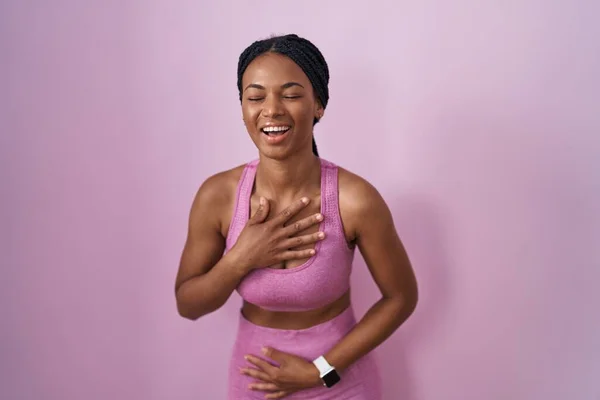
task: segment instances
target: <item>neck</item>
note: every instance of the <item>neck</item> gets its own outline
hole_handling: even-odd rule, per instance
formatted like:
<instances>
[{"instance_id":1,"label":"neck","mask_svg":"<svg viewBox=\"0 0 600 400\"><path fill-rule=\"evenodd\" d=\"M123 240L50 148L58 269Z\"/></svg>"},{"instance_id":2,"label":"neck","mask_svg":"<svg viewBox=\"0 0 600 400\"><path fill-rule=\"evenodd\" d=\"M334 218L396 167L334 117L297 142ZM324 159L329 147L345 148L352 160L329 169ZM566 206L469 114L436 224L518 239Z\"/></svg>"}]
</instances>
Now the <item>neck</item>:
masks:
<instances>
[{"instance_id":1,"label":"neck","mask_svg":"<svg viewBox=\"0 0 600 400\"><path fill-rule=\"evenodd\" d=\"M306 196L314 183L320 181L320 161L318 157L311 153L310 155L300 154L295 155L284 160L278 160L260 156L260 161L257 168L256 183L257 191L266 197L275 200L293 201L297 197Z\"/></svg>"}]
</instances>

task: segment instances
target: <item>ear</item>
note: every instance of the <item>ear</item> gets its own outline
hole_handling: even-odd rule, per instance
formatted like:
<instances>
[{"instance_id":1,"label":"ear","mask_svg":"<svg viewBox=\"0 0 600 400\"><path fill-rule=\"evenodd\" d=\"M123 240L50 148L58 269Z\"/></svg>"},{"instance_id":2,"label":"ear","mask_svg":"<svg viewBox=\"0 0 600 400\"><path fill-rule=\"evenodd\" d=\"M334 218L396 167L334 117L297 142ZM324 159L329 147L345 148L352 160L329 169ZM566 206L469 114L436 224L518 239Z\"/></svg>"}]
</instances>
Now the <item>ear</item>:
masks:
<instances>
[{"instance_id":1,"label":"ear","mask_svg":"<svg viewBox=\"0 0 600 400\"><path fill-rule=\"evenodd\" d=\"M324 109L320 101L318 99L315 103L315 113L314 115L317 120L319 120L323 117L324 113Z\"/></svg>"}]
</instances>

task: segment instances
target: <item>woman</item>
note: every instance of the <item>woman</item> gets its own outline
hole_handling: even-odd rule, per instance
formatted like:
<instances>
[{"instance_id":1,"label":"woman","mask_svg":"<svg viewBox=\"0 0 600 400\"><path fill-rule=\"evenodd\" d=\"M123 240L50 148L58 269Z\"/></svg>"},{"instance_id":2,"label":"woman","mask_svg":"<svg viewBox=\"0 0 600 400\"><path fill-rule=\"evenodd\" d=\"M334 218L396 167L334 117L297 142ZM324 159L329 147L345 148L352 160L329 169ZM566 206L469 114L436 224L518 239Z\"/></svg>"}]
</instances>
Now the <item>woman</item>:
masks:
<instances>
[{"instance_id":1,"label":"woman","mask_svg":"<svg viewBox=\"0 0 600 400\"><path fill-rule=\"evenodd\" d=\"M417 300L417 287L411 265L395 229L389 208L375 188L362 178L319 157L313 136L313 127L323 116L328 100L329 71L321 52L309 41L292 34L254 42L241 54L238 66L238 87L245 126L259 153L257 160L211 176L200 186L190 211L189 229L176 281L176 296L179 313L186 318L195 319L219 309L236 289L243 299L229 374L229 399L340 399L377 400L381 398L379 372L371 352L397 329L413 313ZM357 324L350 299L349 281L355 247L359 249L381 293L381 298Z\"/></svg>"}]
</instances>

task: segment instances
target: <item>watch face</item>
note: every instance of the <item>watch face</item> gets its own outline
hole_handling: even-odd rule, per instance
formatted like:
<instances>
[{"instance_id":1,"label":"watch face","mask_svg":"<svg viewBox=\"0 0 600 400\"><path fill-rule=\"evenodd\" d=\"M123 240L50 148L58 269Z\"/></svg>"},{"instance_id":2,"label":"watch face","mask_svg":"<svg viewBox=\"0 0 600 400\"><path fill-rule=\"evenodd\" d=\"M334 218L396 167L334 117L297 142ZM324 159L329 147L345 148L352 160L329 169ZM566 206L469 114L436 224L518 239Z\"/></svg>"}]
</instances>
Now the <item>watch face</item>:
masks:
<instances>
[{"instance_id":1,"label":"watch face","mask_svg":"<svg viewBox=\"0 0 600 400\"><path fill-rule=\"evenodd\" d=\"M329 388L331 387L340 381L340 377L336 371L334 369L322 377L325 386Z\"/></svg>"}]
</instances>

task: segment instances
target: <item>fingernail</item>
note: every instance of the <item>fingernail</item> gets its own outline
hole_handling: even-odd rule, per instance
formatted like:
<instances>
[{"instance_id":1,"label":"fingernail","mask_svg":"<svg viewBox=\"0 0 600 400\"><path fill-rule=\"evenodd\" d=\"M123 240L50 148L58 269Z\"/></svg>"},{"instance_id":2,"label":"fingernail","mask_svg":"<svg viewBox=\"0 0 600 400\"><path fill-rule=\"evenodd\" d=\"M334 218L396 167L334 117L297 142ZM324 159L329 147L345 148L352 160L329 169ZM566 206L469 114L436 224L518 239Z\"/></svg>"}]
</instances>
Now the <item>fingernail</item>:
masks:
<instances>
[{"instance_id":1,"label":"fingernail","mask_svg":"<svg viewBox=\"0 0 600 400\"><path fill-rule=\"evenodd\" d=\"M244 359L248 361L249 360L249 356L247 354L246 356L245 354Z\"/></svg>"},{"instance_id":2,"label":"fingernail","mask_svg":"<svg viewBox=\"0 0 600 400\"><path fill-rule=\"evenodd\" d=\"M268 348L266 347L264 347L261 349L262 353L266 355L268 352Z\"/></svg>"},{"instance_id":3,"label":"fingernail","mask_svg":"<svg viewBox=\"0 0 600 400\"><path fill-rule=\"evenodd\" d=\"M315 250L310 250L310 255L314 255L315 254Z\"/></svg>"},{"instance_id":4,"label":"fingernail","mask_svg":"<svg viewBox=\"0 0 600 400\"><path fill-rule=\"evenodd\" d=\"M316 217L317 220L320 221L324 218L323 217L321 214L317 214Z\"/></svg>"},{"instance_id":5,"label":"fingernail","mask_svg":"<svg viewBox=\"0 0 600 400\"><path fill-rule=\"evenodd\" d=\"M322 232L321 231L318 235L319 238L322 239L324 238L325 234Z\"/></svg>"},{"instance_id":6,"label":"fingernail","mask_svg":"<svg viewBox=\"0 0 600 400\"><path fill-rule=\"evenodd\" d=\"M300 200L305 204L307 204L309 201L310 200L306 197L304 197Z\"/></svg>"}]
</instances>

